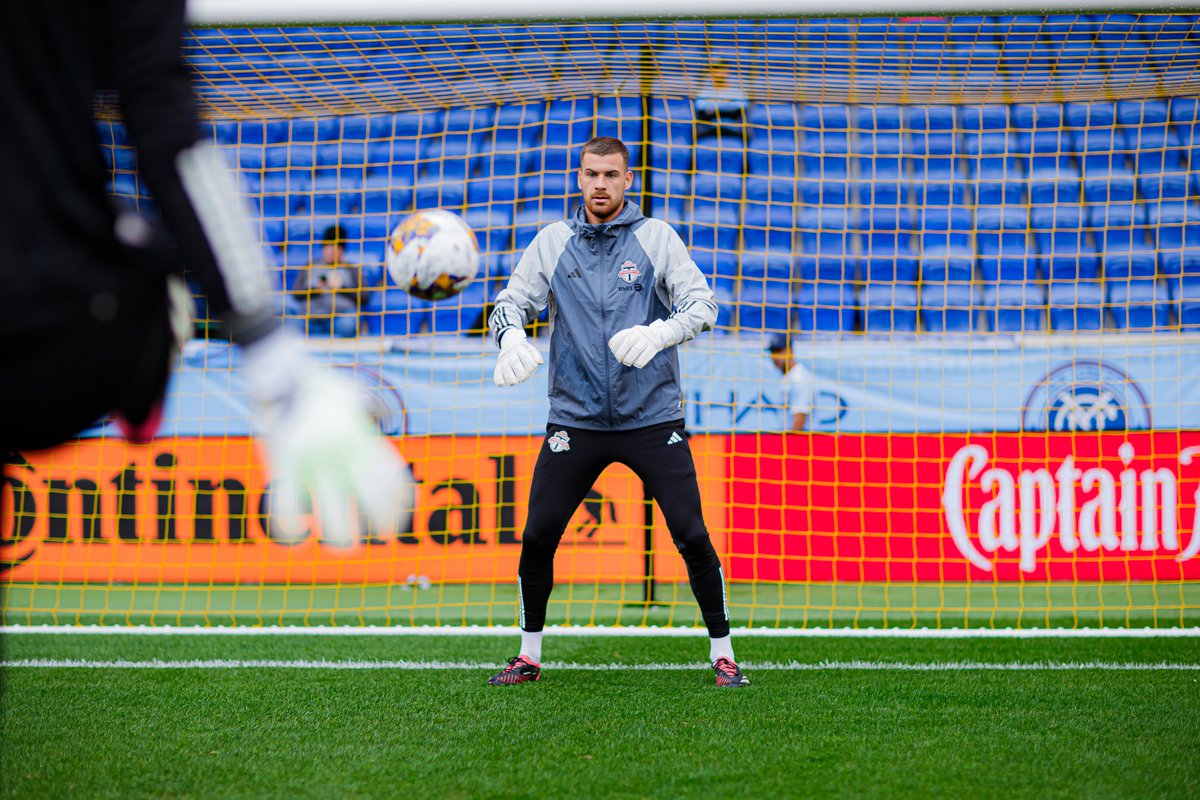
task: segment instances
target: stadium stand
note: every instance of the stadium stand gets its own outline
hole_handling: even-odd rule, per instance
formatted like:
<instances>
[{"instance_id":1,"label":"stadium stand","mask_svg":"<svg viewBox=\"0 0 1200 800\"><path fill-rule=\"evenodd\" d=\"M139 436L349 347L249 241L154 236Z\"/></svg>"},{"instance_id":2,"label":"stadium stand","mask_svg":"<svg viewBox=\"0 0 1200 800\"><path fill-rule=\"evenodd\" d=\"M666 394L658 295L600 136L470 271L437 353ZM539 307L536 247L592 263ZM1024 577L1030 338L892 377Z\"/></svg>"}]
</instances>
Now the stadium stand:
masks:
<instances>
[{"instance_id":1,"label":"stadium stand","mask_svg":"<svg viewBox=\"0 0 1200 800\"><path fill-rule=\"evenodd\" d=\"M572 171L578 146L595 134L619 135L632 145L646 212L675 224L703 270L740 308L722 317L742 331L908 332L1154 330L1200 327L1200 170L1200 102L1187 97L1002 104L861 105L780 103L765 90L746 107L746 137L712 136L697 128L694 100L676 96L585 96L559 100L321 118L213 120L205 128L240 169L264 238L284 268L300 265L324 226L341 220L358 238L350 250L377 268L389 228L412 209L440 206L460 211L478 232L489 276L503 277L540 226L573 210L576 192ZM1108 45L1120 40L1118 16L1028 34L1015 17L974 18L858 27L811 23L765 21L752 27L770 55L772 37L820 28L826 49L855 52L849 81L885 80L886 36L912 34L914 71L925 51L964 66L930 73L931 78L982 87L1063 77L1044 63L1082 51L1075 80L1102 79L1123 67ZM470 314L429 310L380 285L368 305L366 331L391 335L427 328L446 331ZM147 198L119 123L101 122L114 193L142 205ZM709 52L681 41L681 47L657 54L665 74L696 72L708 61ZM1144 48L1164 70L1178 66L1163 43L1147 40ZM447 62L441 80L467 80L461 59ZM636 48L637 31L616 25L612 41ZM970 23L971 48L954 48L955 25ZM263 35L259 56L266 59L285 42ZM222 54L195 56L197 68L222 66ZM840 62L826 51L822 69L837 70Z\"/></svg>"}]
</instances>

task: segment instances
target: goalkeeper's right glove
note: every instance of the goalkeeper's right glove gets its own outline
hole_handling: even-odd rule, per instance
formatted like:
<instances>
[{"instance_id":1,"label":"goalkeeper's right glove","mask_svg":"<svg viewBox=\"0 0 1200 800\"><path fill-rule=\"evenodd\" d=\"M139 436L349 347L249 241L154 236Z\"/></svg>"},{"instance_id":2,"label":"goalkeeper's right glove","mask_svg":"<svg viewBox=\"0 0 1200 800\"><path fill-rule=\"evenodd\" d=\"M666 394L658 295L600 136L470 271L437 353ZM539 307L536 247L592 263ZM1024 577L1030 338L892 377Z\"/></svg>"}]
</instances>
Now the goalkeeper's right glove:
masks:
<instances>
[{"instance_id":1,"label":"goalkeeper's right glove","mask_svg":"<svg viewBox=\"0 0 1200 800\"><path fill-rule=\"evenodd\" d=\"M355 386L332 371L314 362L296 337L277 331L244 348L244 366L250 394L261 414L260 444L273 481L271 515L278 537L297 541L308 531L305 522L314 502L324 542L347 548L360 542L360 519L365 519L376 531L405 531L413 509L415 489L408 466L393 445L378 433Z\"/></svg>"},{"instance_id":2,"label":"goalkeeper's right glove","mask_svg":"<svg viewBox=\"0 0 1200 800\"><path fill-rule=\"evenodd\" d=\"M494 381L497 386L514 386L523 382L533 375L539 365L544 363L541 353L529 342L523 328L511 327L504 332L501 339L501 347L494 373Z\"/></svg>"}]
</instances>

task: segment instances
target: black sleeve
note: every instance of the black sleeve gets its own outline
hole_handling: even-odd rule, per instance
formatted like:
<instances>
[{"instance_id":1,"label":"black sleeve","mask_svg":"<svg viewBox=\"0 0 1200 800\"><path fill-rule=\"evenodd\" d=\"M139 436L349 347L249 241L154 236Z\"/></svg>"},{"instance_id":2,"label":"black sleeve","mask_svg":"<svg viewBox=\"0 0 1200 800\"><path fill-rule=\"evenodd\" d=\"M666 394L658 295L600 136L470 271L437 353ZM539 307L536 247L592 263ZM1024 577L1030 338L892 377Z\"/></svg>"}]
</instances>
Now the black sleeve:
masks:
<instances>
[{"instance_id":1,"label":"black sleeve","mask_svg":"<svg viewBox=\"0 0 1200 800\"><path fill-rule=\"evenodd\" d=\"M179 155L197 144L201 137L195 94L181 52L185 6L184 0L106 0L107 13L103 15L109 28L103 39L106 49L104 56L109 79L118 92L129 136L137 151L139 170L160 209L163 222L178 245L178 268L188 270L208 297L210 308L217 317L261 317L270 303L263 297L262 308L239 307L231 295L227 270L224 274L214 246L182 180L179 165ZM235 332L240 326L230 324Z\"/></svg>"}]
</instances>

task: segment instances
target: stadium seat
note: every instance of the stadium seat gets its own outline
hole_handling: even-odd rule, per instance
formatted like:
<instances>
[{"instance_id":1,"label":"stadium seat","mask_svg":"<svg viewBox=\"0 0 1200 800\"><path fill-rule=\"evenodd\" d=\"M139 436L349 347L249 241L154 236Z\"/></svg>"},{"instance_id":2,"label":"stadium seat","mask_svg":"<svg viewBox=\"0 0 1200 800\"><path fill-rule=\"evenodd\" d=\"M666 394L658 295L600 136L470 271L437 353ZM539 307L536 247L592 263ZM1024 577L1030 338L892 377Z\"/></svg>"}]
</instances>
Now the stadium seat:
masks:
<instances>
[{"instance_id":1,"label":"stadium seat","mask_svg":"<svg viewBox=\"0 0 1200 800\"><path fill-rule=\"evenodd\" d=\"M764 177L750 176L745 181L745 199L750 203L762 204L771 203L790 204L795 202L797 193L797 181L792 177ZM722 198L726 200L731 199L729 195L723 193L734 187L729 178L724 178L716 187L716 191L722 192ZM701 181L702 176L697 176L695 183L697 198L712 197L703 193L707 184ZM710 187L707 191L713 191Z\"/></svg>"},{"instance_id":2,"label":"stadium seat","mask_svg":"<svg viewBox=\"0 0 1200 800\"><path fill-rule=\"evenodd\" d=\"M1176 304L1180 328L1185 331L1200 331L1200 277L1189 277L1179 281L1172 281L1170 285L1172 292L1172 298Z\"/></svg>"},{"instance_id":3,"label":"stadium seat","mask_svg":"<svg viewBox=\"0 0 1200 800\"><path fill-rule=\"evenodd\" d=\"M1103 251L1103 258L1104 275L1106 279L1143 278L1153 278L1158 271L1157 256L1157 249L1152 239L1146 238L1144 229L1139 229L1132 238L1119 247L1106 247Z\"/></svg>"},{"instance_id":4,"label":"stadium seat","mask_svg":"<svg viewBox=\"0 0 1200 800\"><path fill-rule=\"evenodd\" d=\"M691 193L694 197L713 200L734 201L741 202L743 195L743 179L741 175L715 174L707 172L698 172L692 181ZM759 178L758 181L766 183L781 193L781 202L791 202L795 196L782 201L782 196L785 186L791 183L786 181L775 181ZM683 175L684 182L686 186L686 175Z\"/></svg>"},{"instance_id":5,"label":"stadium seat","mask_svg":"<svg viewBox=\"0 0 1200 800\"><path fill-rule=\"evenodd\" d=\"M917 210L916 228L920 233L922 252L970 251L972 247L972 233L973 224L971 211L962 207L924 207Z\"/></svg>"},{"instance_id":6,"label":"stadium seat","mask_svg":"<svg viewBox=\"0 0 1200 800\"><path fill-rule=\"evenodd\" d=\"M752 128L747 155L747 174L762 177L793 177L799 173L799 167L797 137L795 128Z\"/></svg>"},{"instance_id":7,"label":"stadium seat","mask_svg":"<svg viewBox=\"0 0 1200 800\"><path fill-rule=\"evenodd\" d=\"M788 204L765 204L749 203L745 205L742 233L744 247L749 250L791 250L794 245L794 239L796 231L795 206Z\"/></svg>"},{"instance_id":8,"label":"stadium seat","mask_svg":"<svg viewBox=\"0 0 1200 800\"><path fill-rule=\"evenodd\" d=\"M1050 329L1057 331L1097 331L1104 328L1104 294L1100 284L1091 281L1075 280L1050 281L1048 298Z\"/></svg>"},{"instance_id":9,"label":"stadium seat","mask_svg":"<svg viewBox=\"0 0 1200 800\"><path fill-rule=\"evenodd\" d=\"M474 280L463 289L458 295L432 303L430 308L431 316L430 332L437 334L458 333L486 328L486 322L483 318L484 304L486 300L487 280Z\"/></svg>"},{"instance_id":10,"label":"stadium seat","mask_svg":"<svg viewBox=\"0 0 1200 800\"><path fill-rule=\"evenodd\" d=\"M1030 332L1044 329L1046 312L1046 289L1036 282L1011 282L989 283L984 286L981 305L987 329L994 332Z\"/></svg>"},{"instance_id":11,"label":"stadium seat","mask_svg":"<svg viewBox=\"0 0 1200 800\"><path fill-rule=\"evenodd\" d=\"M917 328L918 289L914 286L907 284L869 282L864 286L863 301L863 332L868 333L915 332Z\"/></svg>"},{"instance_id":12,"label":"stadium seat","mask_svg":"<svg viewBox=\"0 0 1200 800\"><path fill-rule=\"evenodd\" d=\"M920 292L920 316L923 329L930 332L969 332L975 330L977 323L976 300L973 286L965 284L923 283Z\"/></svg>"},{"instance_id":13,"label":"stadium seat","mask_svg":"<svg viewBox=\"0 0 1200 800\"><path fill-rule=\"evenodd\" d=\"M975 256L971 249L955 246L947 248L935 247L923 249L918 259L921 281L964 283L972 281L974 277Z\"/></svg>"},{"instance_id":14,"label":"stadium seat","mask_svg":"<svg viewBox=\"0 0 1200 800\"><path fill-rule=\"evenodd\" d=\"M795 316L798 330L808 332L846 332L854 330L856 322L857 306L852 285L846 282L835 283L829 282L803 284L795 300Z\"/></svg>"},{"instance_id":15,"label":"stadium seat","mask_svg":"<svg viewBox=\"0 0 1200 800\"><path fill-rule=\"evenodd\" d=\"M742 277L738 296L737 317L738 326L744 331L765 331L771 333L791 331L791 281Z\"/></svg>"},{"instance_id":16,"label":"stadium seat","mask_svg":"<svg viewBox=\"0 0 1200 800\"><path fill-rule=\"evenodd\" d=\"M692 247L690 254L700 270L714 287L720 286L731 292L735 291L740 272L740 267L738 254L731 252Z\"/></svg>"},{"instance_id":17,"label":"stadium seat","mask_svg":"<svg viewBox=\"0 0 1200 800\"><path fill-rule=\"evenodd\" d=\"M423 329L429 329L431 322L431 304L414 298L405 291L397 288L389 288L382 291L369 292L361 316L369 335L405 336L419 333Z\"/></svg>"},{"instance_id":18,"label":"stadium seat","mask_svg":"<svg viewBox=\"0 0 1200 800\"><path fill-rule=\"evenodd\" d=\"M1166 275L1200 274L1200 206L1187 201L1177 200L1165 200L1147 205L1147 224L1155 230L1159 252L1159 268Z\"/></svg>"},{"instance_id":19,"label":"stadium seat","mask_svg":"<svg viewBox=\"0 0 1200 800\"><path fill-rule=\"evenodd\" d=\"M620 97L600 97L597 104L596 117L596 136L612 136L628 143L639 141L642 137L642 102L639 97L624 96Z\"/></svg>"},{"instance_id":20,"label":"stadium seat","mask_svg":"<svg viewBox=\"0 0 1200 800\"><path fill-rule=\"evenodd\" d=\"M1037 262L1028 247L1028 220L1024 208L1009 207L997 208L980 207L976 212L977 228L975 237L980 275L985 282L1034 280L1036 276Z\"/></svg>"},{"instance_id":21,"label":"stadium seat","mask_svg":"<svg viewBox=\"0 0 1200 800\"><path fill-rule=\"evenodd\" d=\"M512 236L513 214L511 206L500 203L467 207L462 216L475 232L481 251L488 253L498 253L510 250Z\"/></svg>"},{"instance_id":22,"label":"stadium seat","mask_svg":"<svg viewBox=\"0 0 1200 800\"><path fill-rule=\"evenodd\" d=\"M732 252L737 248L740 229L740 204L720 202L703 202L698 200L693 203L690 242L692 247Z\"/></svg>"},{"instance_id":23,"label":"stadium seat","mask_svg":"<svg viewBox=\"0 0 1200 800\"><path fill-rule=\"evenodd\" d=\"M1170 300L1167 285L1156 281L1152 278L1137 278L1130 280L1110 280L1105 281L1108 297L1108 309L1114 328L1145 331L1169 327Z\"/></svg>"}]
</instances>

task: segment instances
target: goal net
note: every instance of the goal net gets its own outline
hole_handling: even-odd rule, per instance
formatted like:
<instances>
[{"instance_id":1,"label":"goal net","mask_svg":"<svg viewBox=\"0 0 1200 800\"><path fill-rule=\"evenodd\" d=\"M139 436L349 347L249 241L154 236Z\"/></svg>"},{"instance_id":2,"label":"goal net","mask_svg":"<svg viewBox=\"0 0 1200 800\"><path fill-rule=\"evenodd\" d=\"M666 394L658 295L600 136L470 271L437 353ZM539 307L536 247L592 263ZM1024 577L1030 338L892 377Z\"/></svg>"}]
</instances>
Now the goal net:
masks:
<instances>
[{"instance_id":1,"label":"goal net","mask_svg":"<svg viewBox=\"0 0 1200 800\"><path fill-rule=\"evenodd\" d=\"M575 212L578 147L595 135L619 136L631 149L634 204L678 229L721 304L716 328L680 348L686 414L708 527L725 567L733 624L755 627L1192 627L1200 617L1200 458L1200 203L1197 17L1110 15L195 28L184 41L209 135L236 168L275 273L283 323L305 333L313 351L355 380L420 481L412 529L373 531L351 551L326 546L316 530L299 544L276 541L265 513L271 488L258 457L236 350L208 335L206 304L198 297L198 334L181 355L160 437L147 446L125 444L105 420L55 451L10 454L4 467L0 552L4 624L391 625L514 625L516 572L532 467L546 432L546 373L513 390L491 384L495 352L482 330L487 309L539 227ZM630 470L615 465L600 478L563 534L549 622L576 625L699 625L698 613L663 519ZM382 263L387 233L411 211L438 207L460 212L476 231L484 259L479 277L456 297L429 304L391 284ZM96 122L118 199L154 214L111 101L99 98ZM360 288L321 308L291 292L312 268L326 269L332 264L357 274ZM550 334L544 318L531 326L532 341L545 349Z\"/></svg>"}]
</instances>

